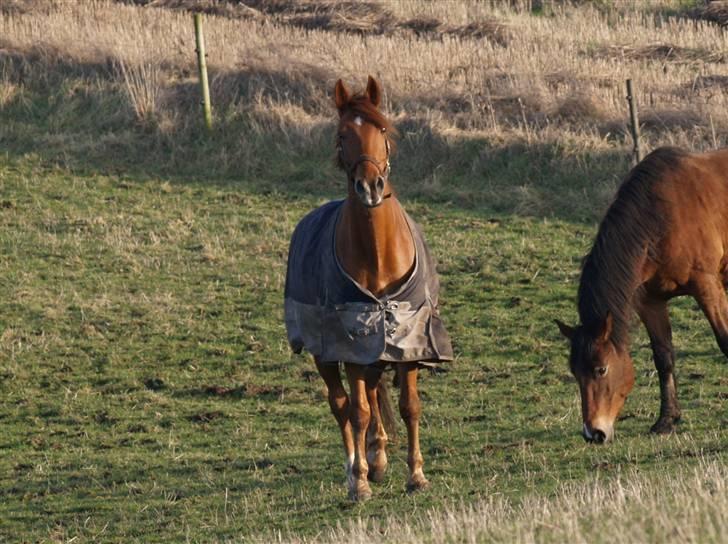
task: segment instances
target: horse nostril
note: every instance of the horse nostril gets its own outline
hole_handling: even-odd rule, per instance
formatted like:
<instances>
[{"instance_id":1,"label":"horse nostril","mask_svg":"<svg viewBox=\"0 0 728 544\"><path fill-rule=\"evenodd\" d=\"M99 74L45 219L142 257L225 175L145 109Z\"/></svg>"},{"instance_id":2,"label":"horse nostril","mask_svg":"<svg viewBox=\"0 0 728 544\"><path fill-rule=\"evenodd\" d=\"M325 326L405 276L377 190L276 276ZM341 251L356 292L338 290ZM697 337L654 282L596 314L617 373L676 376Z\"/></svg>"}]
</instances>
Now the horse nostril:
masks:
<instances>
[{"instance_id":1,"label":"horse nostril","mask_svg":"<svg viewBox=\"0 0 728 544\"><path fill-rule=\"evenodd\" d=\"M365 189L363 181L360 178L355 180L355 182L354 187L356 192L361 195L365 193Z\"/></svg>"},{"instance_id":2,"label":"horse nostril","mask_svg":"<svg viewBox=\"0 0 728 544\"><path fill-rule=\"evenodd\" d=\"M384 189L384 181L383 177L379 176L377 179L376 184L376 189L378 194L382 193Z\"/></svg>"},{"instance_id":3,"label":"horse nostril","mask_svg":"<svg viewBox=\"0 0 728 544\"><path fill-rule=\"evenodd\" d=\"M603 431L599 430L594 430L592 434L592 438L595 443L600 444L604 443L606 440L606 435Z\"/></svg>"}]
</instances>

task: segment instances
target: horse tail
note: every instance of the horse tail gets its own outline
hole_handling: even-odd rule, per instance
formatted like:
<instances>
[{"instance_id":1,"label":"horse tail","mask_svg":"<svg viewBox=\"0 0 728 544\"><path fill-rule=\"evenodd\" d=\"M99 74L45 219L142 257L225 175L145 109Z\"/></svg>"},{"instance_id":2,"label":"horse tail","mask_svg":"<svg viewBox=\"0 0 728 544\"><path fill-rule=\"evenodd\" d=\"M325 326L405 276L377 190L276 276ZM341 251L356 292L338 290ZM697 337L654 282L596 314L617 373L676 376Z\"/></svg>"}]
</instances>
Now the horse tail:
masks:
<instances>
[{"instance_id":1,"label":"horse tail","mask_svg":"<svg viewBox=\"0 0 728 544\"><path fill-rule=\"evenodd\" d=\"M380 379L377 388L377 398L383 426L391 442L396 442L397 434L396 417L393 408L388 388L384 379Z\"/></svg>"}]
</instances>

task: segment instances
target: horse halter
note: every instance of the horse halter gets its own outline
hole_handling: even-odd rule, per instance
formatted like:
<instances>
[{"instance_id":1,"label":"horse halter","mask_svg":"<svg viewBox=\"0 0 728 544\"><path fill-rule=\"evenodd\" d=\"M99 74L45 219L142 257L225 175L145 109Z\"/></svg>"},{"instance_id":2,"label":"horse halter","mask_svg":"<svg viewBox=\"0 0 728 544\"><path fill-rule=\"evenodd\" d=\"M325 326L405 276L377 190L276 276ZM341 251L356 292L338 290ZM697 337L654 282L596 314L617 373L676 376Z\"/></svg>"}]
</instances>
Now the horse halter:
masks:
<instances>
[{"instance_id":1,"label":"horse halter","mask_svg":"<svg viewBox=\"0 0 728 544\"><path fill-rule=\"evenodd\" d=\"M389 140L386 134L386 127L381 128L385 143L386 155L384 168L380 167L380 162L373 156L366 154L361 154L352 165L347 165L343 156L343 148L340 135L338 139L336 148L338 153L339 160L341 164L346 172L350 182L355 183L354 175L359 165L365 162L372 163L376 168L381 178L387 182L391 168L389 159L390 153L390 145ZM371 207L377 207L382 204L384 200L391 197L391 192L382 197L381 203Z\"/></svg>"}]
</instances>

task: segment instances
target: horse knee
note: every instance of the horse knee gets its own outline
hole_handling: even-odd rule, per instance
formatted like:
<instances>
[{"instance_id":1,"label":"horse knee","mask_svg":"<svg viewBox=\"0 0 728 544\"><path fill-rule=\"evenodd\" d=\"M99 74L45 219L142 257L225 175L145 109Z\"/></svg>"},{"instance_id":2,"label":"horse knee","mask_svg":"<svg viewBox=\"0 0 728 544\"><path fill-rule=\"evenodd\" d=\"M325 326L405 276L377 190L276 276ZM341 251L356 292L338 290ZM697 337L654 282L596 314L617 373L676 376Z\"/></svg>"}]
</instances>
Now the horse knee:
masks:
<instances>
[{"instance_id":1,"label":"horse knee","mask_svg":"<svg viewBox=\"0 0 728 544\"><path fill-rule=\"evenodd\" d=\"M350 420L354 428L361 429L367 428L369 424L371 416L371 411L368 402L361 403L357 402L356 403L352 402L350 405Z\"/></svg>"},{"instance_id":2,"label":"horse knee","mask_svg":"<svg viewBox=\"0 0 728 544\"><path fill-rule=\"evenodd\" d=\"M328 399L331 410L334 414L338 417L345 414L348 407L348 398L346 392L342 390L343 391L329 391Z\"/></svg>"},{"instance_id":3,"label":"horse knee","mask_svg":"<svg viewBox=\"0 0 728 544\"><path fill-rule=\"evenodd\" d=\"M674 351L668 347L658 347L653 349L655 366L659 373L672 373L674 369Z\"/></svg>"}]
</instances>

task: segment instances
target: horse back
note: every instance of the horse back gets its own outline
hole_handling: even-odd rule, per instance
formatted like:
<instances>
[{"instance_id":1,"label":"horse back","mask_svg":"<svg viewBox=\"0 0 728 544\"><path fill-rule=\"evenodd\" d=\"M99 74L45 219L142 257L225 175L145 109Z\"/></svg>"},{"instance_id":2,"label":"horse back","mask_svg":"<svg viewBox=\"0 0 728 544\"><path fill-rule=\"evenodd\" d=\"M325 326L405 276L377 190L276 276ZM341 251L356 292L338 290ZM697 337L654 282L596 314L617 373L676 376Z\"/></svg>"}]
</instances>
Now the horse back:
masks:
<instances>
[{"instance_id":1,"label":"horse back","mask_svg":"<svg viewBox=\"0 0 728 544\"><path fill-rule=\"evenodd\" d=\"M646 260L643 277L653 289L666 294L676 294L689 293L698 275L719 274L727 282L728 264L728 149L700 154L681 154L672 167L664 172L661 180L654 184L655 204L664 218L663 233L659 242Z\"/></svg>"}]
</instances>

